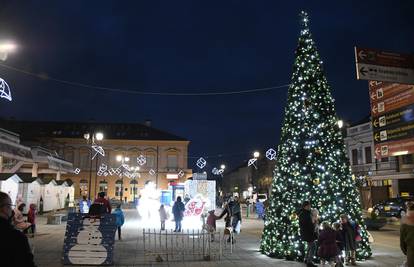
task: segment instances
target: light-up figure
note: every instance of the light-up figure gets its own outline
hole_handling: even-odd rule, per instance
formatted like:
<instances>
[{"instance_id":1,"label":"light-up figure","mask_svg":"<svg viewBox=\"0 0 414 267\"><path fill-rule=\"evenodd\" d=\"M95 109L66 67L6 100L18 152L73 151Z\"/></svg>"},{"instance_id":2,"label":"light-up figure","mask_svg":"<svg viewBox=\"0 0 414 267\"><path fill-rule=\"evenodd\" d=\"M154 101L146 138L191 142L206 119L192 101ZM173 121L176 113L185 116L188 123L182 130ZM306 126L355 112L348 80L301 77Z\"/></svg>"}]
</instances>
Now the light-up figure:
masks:
<instances>
[{"instance_id":1,"label":"light-up figure","mask_svg":"<svg viewBox=\"0 0 414 267\"><path fill-rule=\"evenodd\" d=\"M68 255L69 260L73 264L80 264L84 265L86 264L99 265L104 263L108 256L107 250L102 244L102 234L99 230L100 223L100 219L86 218L83 221L83 226L80 230L76 240L77 244L70 249Z\"/></svg>"},{"instance_id":2,"label":"light-up figure","mask_svg":"<svg viewBox=\"0 0 414 267\"><path fill-rule=\"evenodd\" d=\"M160 194L161 196L160 190L156 189L156 185L152 181L149 181L144 185L144 189L141 190L141 197L139 201L139 205L137 207L141 220L147 223L154 223L159 224L159 215L158 211L160 206Z\"/></svg>"}]
</instances>

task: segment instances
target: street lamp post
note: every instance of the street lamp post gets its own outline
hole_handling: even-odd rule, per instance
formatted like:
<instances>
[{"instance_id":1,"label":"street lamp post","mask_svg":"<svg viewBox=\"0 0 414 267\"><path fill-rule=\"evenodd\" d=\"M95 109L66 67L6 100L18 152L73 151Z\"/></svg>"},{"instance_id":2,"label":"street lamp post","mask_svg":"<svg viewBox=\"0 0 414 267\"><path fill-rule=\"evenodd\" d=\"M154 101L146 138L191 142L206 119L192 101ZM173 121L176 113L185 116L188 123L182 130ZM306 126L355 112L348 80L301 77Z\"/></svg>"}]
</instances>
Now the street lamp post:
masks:
<instances>
[{"instance_id":1,"label":"street lamp post","mask_svg":"<svg viewBox=\"0 0 414 267\"><path fill-rule=\"evenodd\" d=\"M87 143L91 145L92 145L95 143L95 139L97 141L102 141L104 137L103 133L99 132L97 132L92 134L88 133L85 133L84 135L84 139L86 139ZM90 151L91 160L90 163L90 173L88 187L88 198L91 199L91 190L92 176L92 172L93 154L93 150L91 146ZM96 190L96 183L97 177L95 177L95 192ZM98 158L96 158L96 170L97 168Z\"/></svg>"},{"instance_id":2,"label":"street lamp post","mask_svg":"<svg viewBox=\"0 0 414 267\"><path fill-rule=\"evenodd\" d=\"M129 157L125 157L121 155L117 155L116 160L119 162L121 162L121 165L128 164L128 163L130 160L130 158ZM124 187L123 176L123 172L121 172L121 178L122 184L121 182L120 198L121 203L122 201Z\"/></svg>"}]
</instances>

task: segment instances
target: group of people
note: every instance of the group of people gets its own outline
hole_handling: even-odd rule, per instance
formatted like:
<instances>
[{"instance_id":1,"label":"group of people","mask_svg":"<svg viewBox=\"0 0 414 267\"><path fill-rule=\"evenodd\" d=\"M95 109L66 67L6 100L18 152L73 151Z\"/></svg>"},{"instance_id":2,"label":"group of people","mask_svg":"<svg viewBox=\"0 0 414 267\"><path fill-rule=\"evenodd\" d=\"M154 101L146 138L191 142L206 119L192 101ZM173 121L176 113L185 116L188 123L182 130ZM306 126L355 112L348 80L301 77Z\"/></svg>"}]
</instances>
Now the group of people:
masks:
<instances>
[{"instance_id":1,"label":"group of people","mask_svg":"<svg viewBox=\"0 0 414 267\"><path fill-rule=\"evenodd\" d=\"M29 267L36 266L33 259L33 255L27 238L23 231L27 230L35 225L35 221L31 224L24 222L22 212L24 208L21 204L13 211L14 206L8 194L0 191L0 235L2 240L7 240L7 242L0 242L0 250L3 256L1 259L1 266L25 266ZM16 228L17 225L22 228ZM16 218L16 210L18 214Z\"/></svg>"},{"instance_id":2,"label":"group of people","mask_svg":"<svg viewBox=\"0 0 414 267\"><path fill-rule=\"evenodd\" d=\"M105 192L100 192L96 198L93 203L85 196L82 197L82 200L79 201L79 212L82 213L92 215L98 215L106 213L111 213L115 214L118 237L119 240L122 240L121 233L121 228L124 223L125 219L124 214L121 207L121 203L117 205L114 211L113 211L110 203L106 196Z\"/></svg>"},{"instance_id":3,"label":"group of people","mask_svg":"<svg viewBox=\"0 0 414 267\"><path fill-rule=\"evenodd\" d=\"M358 224L350 219L348 215L344 214L340 215L340 222L335 222L332 224L331 222L325 221L319 224L319 215L318 210L311 208L311 204L309 201L305 201L302 206L302 209L299 215L299 221L300 233L302 240L307 242L307 250L305 260L307 266L318 266L313 263L313 260L316 255L320 257L323 265L336 263L336 266L342 266L344 262L351 265L356 265L356 251L358 242L361 241L360 229ZM343 251L345 252L345 259L342 259Z\"/></svg>"}]
</instances>

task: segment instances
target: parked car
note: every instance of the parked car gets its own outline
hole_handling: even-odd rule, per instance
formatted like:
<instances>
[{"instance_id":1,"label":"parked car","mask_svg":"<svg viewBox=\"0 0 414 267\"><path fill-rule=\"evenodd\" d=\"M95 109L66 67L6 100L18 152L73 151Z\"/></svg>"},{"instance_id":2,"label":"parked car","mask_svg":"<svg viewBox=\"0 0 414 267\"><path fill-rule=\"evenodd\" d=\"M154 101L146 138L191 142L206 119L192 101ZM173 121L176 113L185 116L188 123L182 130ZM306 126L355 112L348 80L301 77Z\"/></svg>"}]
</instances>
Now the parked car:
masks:
<instances>
[{"instance_id":1,"label":"parked car","mask_svg":"<svg viewBox=\"0 0 414 267\"><path fill-rule=\"evenodd\" d=\"M400 217L405 216L407 208L406 203L409 201L413 201L413 198L409 198L405 197L403 198L400 197L396 198L392 198L381 202L373 206L373 211L377 216L392 217Z\"/></svg>"}]
</instances>

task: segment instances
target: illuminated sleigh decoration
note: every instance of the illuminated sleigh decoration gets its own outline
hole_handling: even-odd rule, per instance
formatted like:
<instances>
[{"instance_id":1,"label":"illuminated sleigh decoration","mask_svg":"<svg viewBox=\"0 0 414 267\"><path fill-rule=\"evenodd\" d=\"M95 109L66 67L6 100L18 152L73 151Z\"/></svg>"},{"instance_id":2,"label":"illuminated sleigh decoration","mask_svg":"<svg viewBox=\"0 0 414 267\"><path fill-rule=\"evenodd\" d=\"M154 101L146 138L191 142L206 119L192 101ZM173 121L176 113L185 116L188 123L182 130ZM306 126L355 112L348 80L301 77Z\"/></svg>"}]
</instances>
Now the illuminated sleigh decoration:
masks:
<instances>
[{"instance_id":1,"label":"illuminated sleigh decoration","mask_svg":"<svg viewBox=\"0 0 414 267\"><path fill-rule=\"evenodd\" d=\"M187 203L185 207L184 216L201 216L202 212L203 213L206 202L206 201L202 199L202 196L198 194Z\"/></svg>"}]
</instances>

